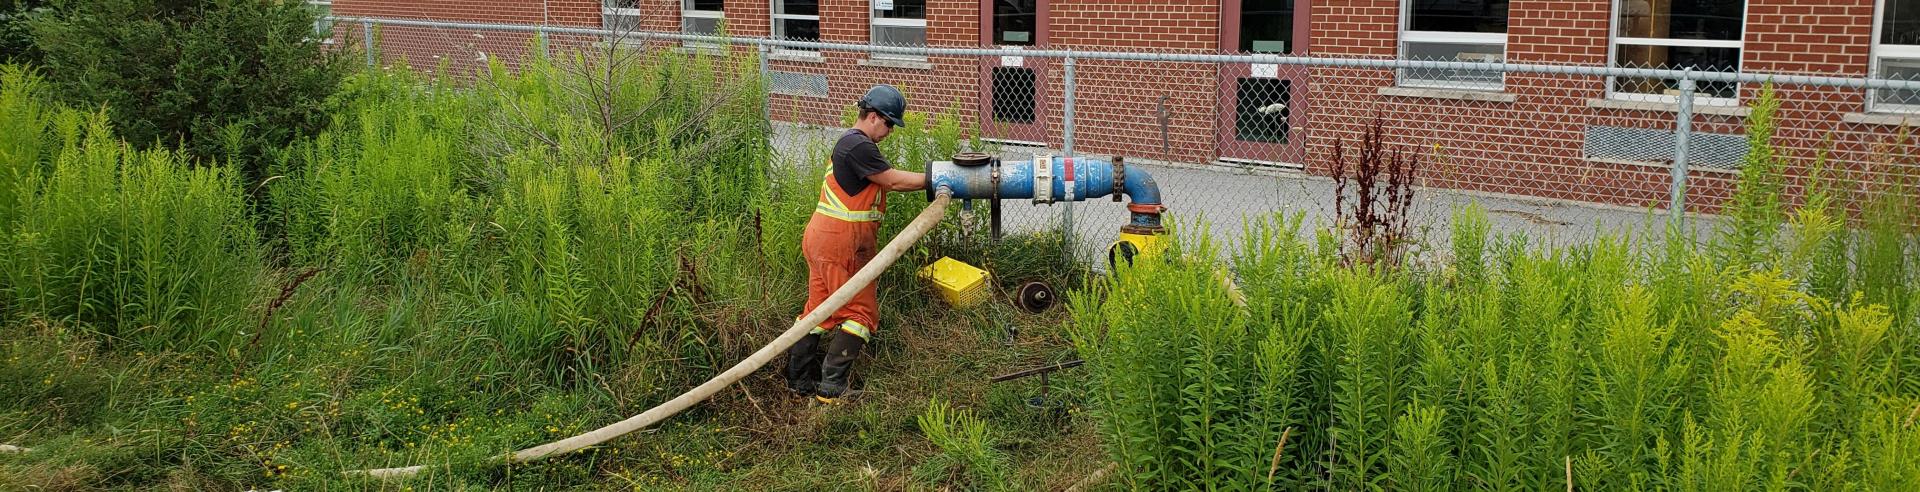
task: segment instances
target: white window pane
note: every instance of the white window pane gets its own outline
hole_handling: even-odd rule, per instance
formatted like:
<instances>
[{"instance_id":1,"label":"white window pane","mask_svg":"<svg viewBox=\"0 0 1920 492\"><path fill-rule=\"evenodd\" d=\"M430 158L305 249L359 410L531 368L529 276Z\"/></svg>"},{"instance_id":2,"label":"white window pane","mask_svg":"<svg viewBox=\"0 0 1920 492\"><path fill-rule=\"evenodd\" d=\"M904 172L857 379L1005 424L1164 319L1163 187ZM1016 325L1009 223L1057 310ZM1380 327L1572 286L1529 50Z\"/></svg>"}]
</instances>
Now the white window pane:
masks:
<instances>
[{"instance_id":1,"label":"white window pane","mask_svg":"<svg viewBox=\"0 0 1920 492\"><path fill-rule=\"evenodd\" d=\"M603 14L603 25L605 29L618 32L629 32L638 30L639 26L639 20L638 16L619 14Z\"/></svg>"},{"instance_id":2,"label":"white window pane","mask_svg":"<svg viewBox=\"0 0 1920 492\"><path fill-rule=\"evenodd\" d=\"M1409 29L1418 31L1488 33L1506 33L1508 20L1508 5L1506 0L1409 0Z\"/></svg>"},{"instance_id":3,"label":"white window pane","mask_svg":"<svg viewBox=\"0 0 1920 492\"><path fill-rule=\"evenodd\" d=\"M872 44L886 46L926 46L926 32L924 27L879 26L874 26Z\"/></svg>"},{"instance_id":4,"label":"white window pane","mask_svg":"<svg viewBox=\"0 0 1920 492\"><path fill-rule=\"evenodd\" d=\"M1745 7L1743 0L1618 0L1617 32L1619 37L1737 41L1741 39Z\"/></svg>"},{"instance_id":5,"label":"white window pane","mask_svg":"<svg viewBox=\"0 0 1920 492\"><path fill-rule=\"evenodd\" d=\"M1441 43L1405 43L1402 59L1424 61L1479 62L1498 63L1504 60L1504 45L1495 44ZM1403 73L1403 83L1433 86L1459 86L1463 88L1481 88L1489 86L1501 86L1503 79L1499 71L1481 70L1407 69Z\"/></svg>"},{"instance_id":6,"label":"white window pane","mask_svg":"<svg viewBox=\"0 0 1920 492\"><path fill-rule=\"evenodd\" d=\"M683 0L683 9L688 10L692 10L713 11L718 12L724 10L724 0Z\"/></svg>"},{"instance_id":7,"label":"white window pane","mask_svg":"<svg viewBox=\"0 0 1920 492\"><path fill-rule=\"evenodd\" d=\"M1882 59L1877 69L1876 78L1882 78L1896 80L1920 80L1920 59ZM1920 92L1908 90L1874 90L1875 105L1889 105L1914 107L1920 110Z\"/></svg>"},{"instance_id":8,"label":"white window pane","mask_svg":"<svg viewBox=\"0 0 1920 492\"><path fill-rule=\"evenodd\" d=\"M706 17L692 17L682 16L682 32L688 34L713 35L718 35L721 19Z\"/></svg>"},{"instance_id":9,"label":"white window pane","mask_svg":"<svg viewBox=\"0 0 1920 492\"><path fill-rule=\"evenodd\" d=\"M638 0L603 0L603 6L609 8L638 8L637 4Z\"/></svg>"}]
</instances>

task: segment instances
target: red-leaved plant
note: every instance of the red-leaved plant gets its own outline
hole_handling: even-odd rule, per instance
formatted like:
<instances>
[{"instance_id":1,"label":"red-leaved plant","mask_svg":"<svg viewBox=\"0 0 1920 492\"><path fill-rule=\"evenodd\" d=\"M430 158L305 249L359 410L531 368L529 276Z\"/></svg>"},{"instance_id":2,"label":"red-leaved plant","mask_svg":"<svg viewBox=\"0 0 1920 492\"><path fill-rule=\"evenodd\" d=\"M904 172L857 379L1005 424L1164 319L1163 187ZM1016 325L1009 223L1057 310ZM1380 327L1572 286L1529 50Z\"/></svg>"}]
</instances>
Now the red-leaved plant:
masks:
<instances>
[{"instance_id":1,"label":"red-leaved plant","mask_svg":"<svg viewBox=\"0 0 1920 492\"><path fill-rule=\"evenodd\" d=\"M1363 137L1357 163L1350 166L1345 156L1343 139L1335 139L1330 167L1335 186L1336 225L1344 234L1342 258L1347 265L1380 263L1397 264L1401 253L1409 243L1408 214L1413 194L1413 178L1420 165L1419 155L1398 150L1387 152L1382 141L1382 120L1376 117L1368 127ZM1350 179L1355 193L1350 198L1347 192Z\"/></svg>"}]
</instances>

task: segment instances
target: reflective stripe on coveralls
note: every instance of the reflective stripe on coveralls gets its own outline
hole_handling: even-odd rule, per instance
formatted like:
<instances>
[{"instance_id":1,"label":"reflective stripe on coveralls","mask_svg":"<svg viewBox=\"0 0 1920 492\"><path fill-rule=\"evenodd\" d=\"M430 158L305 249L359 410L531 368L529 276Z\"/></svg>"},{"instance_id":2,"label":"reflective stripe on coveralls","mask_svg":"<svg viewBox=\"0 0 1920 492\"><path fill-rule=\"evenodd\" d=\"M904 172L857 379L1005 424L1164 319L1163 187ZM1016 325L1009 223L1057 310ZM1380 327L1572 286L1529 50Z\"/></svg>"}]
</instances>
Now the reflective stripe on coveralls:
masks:
<instances>
[{"instance_id":1,"label":"reflective stripe on coveralls","mask_svg":"<svg viewBox=\"0 0 1920 492\"><path fill-rule=\"evenodd\" d=\"M871 331L864 325L854 320L848 319L836 326L837 329L859 337L864 340L870 340ZM809 334L819 335L827 333L829 329L821 327L815 327Z\"/></svg>"},{"instance_id":2,"label":"reflective stripe on coveralls","mask_svg":"<svg viewBox=\"0 0 1920 492\"><path fill-rule=\"evenodd\" d=\"M828 182L834 178L830 170L823 180L821 187L821 197L816 206L816 211L827 216L849 222L877 222L883 218L883 212L876 210L870 210L856 211L849 209L829 186Z\"/></svg>"}]
</instances>

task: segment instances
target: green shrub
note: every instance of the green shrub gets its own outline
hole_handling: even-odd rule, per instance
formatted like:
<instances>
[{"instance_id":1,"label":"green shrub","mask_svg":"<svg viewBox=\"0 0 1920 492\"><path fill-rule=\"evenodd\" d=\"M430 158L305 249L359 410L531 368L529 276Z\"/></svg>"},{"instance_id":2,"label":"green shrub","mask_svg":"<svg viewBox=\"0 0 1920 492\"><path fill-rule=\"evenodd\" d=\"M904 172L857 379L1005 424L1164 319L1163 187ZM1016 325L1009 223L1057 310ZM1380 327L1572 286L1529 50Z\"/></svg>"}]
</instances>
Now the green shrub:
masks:
<instances>
[{"instance_id":1,"label":"green shrub","mask_svg":"<svg viewBox=\"0 0 1920 492\"><path fill-rule=\"evenodd\" d=\"M0 127L15 129L0 136L0 238L8 235L29 180L41 178L53 160L49 154L60 142L52 140L53 132L46 132L60 108L53 102L43 79L28 66L0 64ZM74 124L77 120L69 116L63 121L67 124Z\"/></svg>"},{"instance_id":2,"label":"green shrub","mask_svg":"<svg viewBox=\"0 0 1920 492\"><path fill-rule=\"evenodd\" d=\"M39 55L34 49L30 26L33 19L49 11L46 0L9 0L0 4L0 63L38 63Z\"/></svg>"},{"instance_id":3,"label":"green shrub","mask_svg":"<svg viewBox=\"0 0 1920 492\"><path fill-rule=\"evenodd\" d=\"M726 321L703 315L696 307L729 301L763 307L762 291L783 283L742 283L736 279L761 273L754 241L771 179L758 78L737 75L753 65L674 53L621 54L606 63L603 53L578 53L557 59L538 58L514 72L496 64L467 90L422 81L404 72L363 74L349 79L334 102L334 129L292 147L276 169L288 176L268 185L292 261L336 271L335 279L352 286L433 296L476 318L448 321L494 346L480 347L450 339L431 342L473 352L489 370L508 367L476 351L492 351L535 364L546 382L577 381L615 369L656 379L670 371L642 369L658 359L711 367L733 357L710 345ZM387 324L351 337L395 343L435 329ZM677 370L647 387L649 393L698 375ZM787 316L749 316L750 323Z\"/></svg>"},{"instance_id":4,"label":"green shrub","mask_svg":"<svg viewBox=\"0 0 1920 492\"><path fill-rule=\"evenodd\" d=\"M105 105L115 127L134 145L176 148L190 160L218 161L234 165L249 184L265 179L266 156L300 137L318 132L326 122L322 105L351 66L351 59L323 47L313 32L317 14L302 2L247 0L188 2L153 0L65 0L53 2L52 10L32 22L33 41L60 96L79 107Z\"/></svg>"},{"instance_id":5,"label":"green shrub","mask_svg":"<svg viewBox=\"0 0 1920 492\"><path fill-rule=\"evenodd\" d=\"M116 138L102 113L84 113L46 104L36 77L13 67L0 76L0 111L11 124L0 159L0 199L7 204L1 209L0 288L16 316L41 316L85 322L111 336L150 346L225 347L235 340L260 275L261 255L238 183L230 173L216 169L191 169L180 164L178 155L162 150L138 152Z\"/></svg>"}]
</instances>

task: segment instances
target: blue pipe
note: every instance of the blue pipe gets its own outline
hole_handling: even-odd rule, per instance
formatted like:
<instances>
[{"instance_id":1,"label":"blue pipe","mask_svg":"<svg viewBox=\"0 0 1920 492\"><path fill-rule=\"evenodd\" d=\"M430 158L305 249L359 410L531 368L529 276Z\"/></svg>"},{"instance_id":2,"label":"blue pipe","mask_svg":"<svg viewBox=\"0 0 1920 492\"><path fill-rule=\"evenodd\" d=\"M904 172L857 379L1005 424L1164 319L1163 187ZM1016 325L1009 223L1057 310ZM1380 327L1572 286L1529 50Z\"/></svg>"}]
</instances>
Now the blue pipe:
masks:
<instances>
[{"instance_id":1,"label":"blue pipe","mask_svg":"<svg viewBox=\"0 0 1920 492\"><path fill-rule=\"evenodd\" d=\"M1138 168L1126 167L1120 174L1123 179L1116 181L1115 164L1111 161L1097 159L1054 157L1051 161L1051 179L1048 185L1049 196L1035 202L1081 201L1113 195L1117 184L1120 190L1134 204L1130 225L1151 228L1160 227L1161 197L1156 183L1150 174ZM1029 159L963 167L950 161L936 161L929 166L927 191L930 195L938 190L946 190L956 199L1035 199L1035 161ZM999 174L996 184L993 173L997 167ZM1073 180L1066 179L1071 173Z\"/></svg>"}]
</instances>

